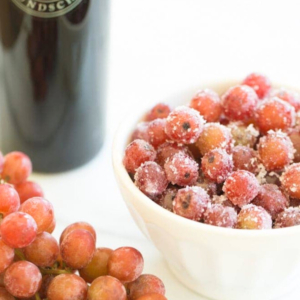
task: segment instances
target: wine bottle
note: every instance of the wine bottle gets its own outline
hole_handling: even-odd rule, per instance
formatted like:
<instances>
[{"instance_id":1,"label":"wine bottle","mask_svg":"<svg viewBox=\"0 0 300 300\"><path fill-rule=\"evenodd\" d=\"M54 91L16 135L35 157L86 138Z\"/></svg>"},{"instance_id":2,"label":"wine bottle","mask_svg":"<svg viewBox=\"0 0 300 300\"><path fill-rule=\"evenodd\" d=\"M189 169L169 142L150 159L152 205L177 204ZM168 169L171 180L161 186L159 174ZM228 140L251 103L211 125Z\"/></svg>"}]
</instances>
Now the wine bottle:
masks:
<instances>
[{"instance_id":1,"label":"wine bottle","mask_svg":"<svg viewBox=\"0 0 300 300\"><path fill-rule=\"evenodd\" d=\"M5 153L15 150L23 151L31 157L35 170L43 172L59 172L69 170L84 164L94 157L100 149L103 142L104 132L107 38L109 5L108 0L0 0L0 44L2 55L0 88L4 91L1 101L0 118L0 149Z\"/></svg>"}]
</instances>

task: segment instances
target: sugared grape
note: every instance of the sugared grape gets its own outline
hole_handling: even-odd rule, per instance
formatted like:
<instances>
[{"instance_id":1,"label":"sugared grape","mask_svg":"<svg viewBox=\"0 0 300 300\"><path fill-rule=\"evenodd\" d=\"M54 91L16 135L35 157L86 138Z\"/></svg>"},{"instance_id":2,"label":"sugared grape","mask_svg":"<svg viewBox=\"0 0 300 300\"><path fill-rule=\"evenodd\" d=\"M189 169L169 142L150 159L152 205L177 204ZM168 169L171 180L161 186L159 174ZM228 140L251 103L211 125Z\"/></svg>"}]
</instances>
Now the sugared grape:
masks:
<instances>
[{"instance_id":1,"label":"sugared grape","mask_svg":"<svg viewBox=\"0 0 300 300\"><path fill-rule=\"evenodd\" d=\"M85 267L91 260L94 254L95 250L95 239L89 231L82 229L75 229L68 234L62 241L60 248L61 256L68 266L74 269L81 269Z\"/></svg>"},{"instance_id":2,"label":"sugared grape","mask_svg":"<svg viewBox=\"0 0 300 300\"><path fill-rule=\"evenodd\" d=\"M101 276L104 276L108 275L108 260L113 251L114 250L112 250L108 248L97 248L92 259L87 266L79 270L80 274L80 275L86 282L90 283L97 278Z\"/></svg>"},{"instance_id":3,"label":"sugared grape","mask_svg":"<svg viewBox=\"0 0 300 300\"><path fill-rule=\"evenodd\" d=\"M21 298L29 298L33 296L37 292L41 285L42 281L42 276L38 268L33 264L27 261L18 261L9 266L7 270L5 271L4 280L5 287L9 293L16 297Z\"/></svg>"},{"instance_id":4,"label":"sugared grape","mask_svg":"<svg viewBox=\"0 0 300 300\"><path fill-rule=\"evenodd\" d=\"M168 183L167 177L165 172L163 168L154 162L146 162L139 167L136 171L136 173L134 177L135 181L135 185L146 195L152 199L162 194L166 190Z\"/></svg>"},{"instance_id":5,"label":"sugared grape","mask_svg":"<svg viewBox=\"0 0 300 300\"><path fill-rule=\"evenodd\" d=\"M280 170L291 163L293 159L294 155L294 150L293 145L289 137L285 134L280 131L275 132L270 130L267 135L260 138L259 143L257 147L259 156L260 159L267 171L273 171Z\"/></svg>"},{"instance_id":6,"label":"sugared grape","mask_svg":"<svg viewBox=\"0 0 300 300\"><path fill-rule=\"evenodd\" d=\"M226 206L224 206L220 204L211 204L213 205L209 206L204 214L204 223L211 225L222 227L232 228L236 225L237 221L237 213L234 208Z\"/></svg>"},{"instance_id":7,"label":"sugared grape","mask_svg":"<svg viewBox=\"0 0 300 300\"><path fill-rule=\"evenodd\" d=\"M251 73L244 79L243 84L249 86L253 88L259 98L262 99L266 97L270 92L271 88L271 84L269 78L264 75L257 73Z\"/></svg>"},{"instance_id":8,"label":"sugared grape","mask_svg":"<svg viewBox=\"0 0 300 300\"><path fill-rule=\"evenodd\" d=\"M204 155L202 159L201 166L203 173L206 177L212 181L217 183L221 183L225 181L225 180L232 171L233 169L233 165L232 156L228 154L225 150L218 148L217 148L208 152Z\"/></svg>"},{"instance_id":9,"label":"sugared grape","mask_svg":"<svg viewBox=\"0 0 300 300\"><path fill-rule=\"evenodd\" d=\"M128 247L123 247L117 249L113 251L109 258L108 263L108 274L116 278L122 282L130 282L136 280L141 274L143 270L144 265L144 261L142 256L140 252L134 248Z\"/></svg>"},{"instance_id":10,"label":"sugared grape","mask_svg":"<svg viewBox=\"0 0 300 300\"><path fill-rule=\"evenodd\" d=\"M291 197L300 199L300 163L296 163L287 167L285 171L282 175L280 179L281 182L283 187L289 196Z\"/></svg>"},{"instance_id":11,"label":"sugared grape","mask_svg":"<svg viewBox=\"0 0 300 300\"><path fill-rule=\"evenodd\" d=\"M208 206L210 199L206 191L200 187L195 186L193 187L187 187L179 190L174 200L174 207L173 207L175 214L179 215L185 218L197 221L200 221L203 217L203 215Z\"/></svg>"},{"instance_id":12,"label":"sugared grape","mask_svg":"<svg viewBox=\"0 0 300 300\"><path fill-rule=\"evenodd\" d=\"M38 234L43 232L43 231L47 230L52 223L54 218L54 210L52 204L47 200L43 198L39 197L36 197L29 199L22 204L20 208L20 212L21 211L28 214L32 216L36 222L38 228L37 230Z\"/></svg>"},{"instance_id":13,"label":"sugared grape","mask_svg":"<svg viewBox=\"0 0 300 300\"><path fill-rule=\"evenodd\" d=\"M2 178L10 183L15 185L19 184L23 182L28 178L32 171L32 164L28 156L21 152L16 152L18 151L14 152L11 152L4 157L4 162L3 169L1 175Z\"/></svg>"},{"instance_id":14,"label":"sugared grape","mask_svg":"<svg viewBox=\"0 0 300 300\"><path fill-rule=\"evenodd\" d=\"M160 119L167 118L167 117L171 111L171 109L169 105L162 103L158 103L160 104L155 105L151 110L146 116L145 120L148 121L152 121L156 119Z\"/></svg>"},{"instance_id":15,"label":"sugared grape","mask_svg":"<svg viewBox=\"0 0 300 300\"><path fill-rule=\"evenodd\" d=\"M4 242L9 246L13 248L23 248L29 245L33 242L36 237L37 233L37 225L34 219L29 215L25 213L21 212L14 212L5 217L2 222L0 226L0 233Z\"/></svg>"},{"instance_id":16,"label":"sugared grape","mask_svg":"<svg viewBox=\"0 0 300 300\"><path fill-rule=\"evenodd\" d=\"M125 300L127 299L125 287L123 285L119 280L113 277L109 276L101 276L94 280L89 288L88 293L88 299L91 300Z\"/></svg>"},{"instance_id":17,"label":"sugared grape","mask_svg":"<svg viewBox=\"0 0 300 300\"><path fill-rule=\"evenodd\" d=\"M44 193L41 187L38 183L30 181L26 181L20 184L15 187L19 195L21 203L22 203L31 198L36 197L43 197L44 195Z\"/></svg>"},{"instance_id":18,"label":"sugared grape","mask_svg":"<svg viewBox=\"0 0 300 300\"><path fill-rule=\"evenodd\" d=\"M300 225L300 208L298 207L289 207L279 214L278 215L275 221L274 229L275 228L280 228L289 227L293 226Z\"/></svg>"},{"instance_id":19,"label":"sugared grape","mask_svg":"<svg viewBox=\"0 0 300 300\"><path fill-rule=\"evenodd\" d=\"M251 204L250 204L243 206L238 216L237 222L237 226L235 226L239 229L271 229L272 227L272 221L271 217L267 211L264 208Z\"/></svg>"},{"instance_id":20,"label":"sugared grape","mask_svg":"<svg viewBox=\"0 0 300 300\"><path fill-rule=\"evenodd\" d=\"M156 157L156 152L152 145L143 140L134 140L134 141L130 143L127 147L125 151L125 155L123 161L123 163L125 167L128 172L134 174L137 168L145 162L148 161L154 161Z\"/></svg>"},{"instance_id":21,"label":"sugared grape","mask_svg":"<svg viewBox=\"0 0 300 300\"><path fill-rule=\"evenodd\" d=\"M294 157L294 162L300 162L300 127L298 126L289 131L288 135L292 143L295 150Z\"/></svg>"},{"instance_id":22,"label":"sugared grape","mask_svg":"<svg viewBox=\"0 0 300 300\"><path fill-rule=\"evenodd\" d=\"M287 90L283 88L276 90L271 95L279 98L282 100L287 102L292 105L295 109L297 112L300 108L300 95L296 92Z\"/></svg>"},{"instance_id":23,"label":"sugared grape","mask_svg":"<svg viewBox=\"0 0 300 300\"><path fill-rule=\"evenodd\" d=\"M46 232L44 232L39 235L36 238L31 244L23 249L26 259L31 262L40 267L50 267L54 264L58 257L59 253L59 247L57 242L54 237L50 234Z\"/></svg>"},{"instance_id":24,"label":"sugared grape","mask_svg":"<svg viewBox=\"0 0 300 300\"><path fill-rule=\"evenodd\" d=\"M88 287L86 283L82 278L75 274L62 274L55 277L51 282L48 288L47 295L47 300L68 300L66 299L86 300L87 296Z\"/></svg>"},{"instance_id":25,"label":"sugared grape","mask_svg":"<svg viewBox=\"0 0 300 300\"><path fill-rule=\"evenodd\" d=\"M215 92L214 91L209 89L205 89L198 92L191 101L190 103L190 107L198 111L204 118L207 122L214 122L218 121L221 115L222 111L221 101L219 95Z\"/></svg>"},{"instance_id":26,"label":"sugared grape","mask_svg":"<svg viewBox=\"0 0 300 300\"><path fill-rule=\"evenodd\" d=\"M143 274L137 279L132 283L130 284L129 291L129 296L131 300L136 300L141 297L149 294L152 293L160 294L164 296L165 294L165 287L162 281L157 277L153 275L147 274Z\"/></svg>"},{"instance_id":27,"label":"sugared grape","mask_svg":"<svg viewBox=\"0 0 300 300\"><path fill-rule=\"evenodd\" d=\"M0 273L2 273L13 261L15 255L14 250L14 249L10 247L5 244L1 237L0 238Z\"/></svg>"},{"instance_id":28,"label":"sugared grape","mask_svg":"<svg viewBox=\"0 0 300 300\"><path fill-rule=\"evenodd\" d=\"M132 135L131 140L131 142L137 139L141 139L147 142L149 142L148 129L149 122L142 122L138 123L135 130Z\"/></svg>"},{"instance_id":29,"label":"sugared grape","mask_svg":"<svg viewBox=\"0 0 300 300\"><path fill-rule=\"evenodd\" d=\"M194 159L187 155L182 153L176 153L167 160L164 167L168 181L174 185L176 184L180 186L192 185L195 184L199 176L198 171L198 165Z\"/></svg>"},{"instance_id":30,"label":"sugared grape","mask_svg":"<svg viewBox=\"0 0 300 300\"><path fill-rule=\"evenodd\" d=\"M223 186L223 190L230 201L235 205L241 207L251 202L257 195L259 191L259 184L256 178L253 174L248 171L243 170L239 170L230 174L227 178Z\"/></svg>"},{"instance_id":31,"label":"sugared grape","mask_svg":"<svg viewBox=\"0 0 300 300\"><path fill-rule=\"evenodd\" d=\"M177 187L173 186L171 187L166 189L163 193L159 198L157 201L158 204L164 208L172 212L173 212L173 202L176 196L178 189Z\"/></svg>"},{"instance_id":32,"label":"sugared grape","mask_svg":"<svg viewBox=\"0 0 300 300\"><path fill-rule=\"evenodd\" d=\"M206 123L196 143L196 145L198 148L201 154L204 155L208 152L214 149L219 148L227 150L225 151L230 151L231 149L232 137L230 130L226 127L218 123Z\"/></svg>"},{"instance_id":33,"label":"sugared grape","mask_svg":"<svg viewBox=\"0 0 300 300\"><path fill-rule=\"evenodd\" d=\"M167 141L168 137L166 133L165 134L166 119L157 119L153 121L152 121L148 124L147 133L147 134L149 138L149 143L155 148L156 148L163 144Z\"/></svg>"},{"instance_id":34,"label":"sugared grape","mask_svg":"<svg viewBox=\"0 0 300 300\"><path fill-rule=\"evenodd\" d=\"M199 136L203 128L204 120L202 116L200 116L199 112L193 109L186 106L181 106L176 108L173 112L171 112L167 118L166 123L165 131L169 138L174 141L178 143L186 144L190 144L195 143Z\"/></svg>"},{"instance_id":35,"label":"sugared grape","mask_svg":"<svg viewBox=\"0 0 300 300\"><path fill-rule=\"evenodd\" d=\"M254 117L255 108L258 102L258 98L254 90L250 87L246 85L241 85L230 88L222 97L222 104L224 109L224 113L226 117L230 120L235 121L247 121Z\"/></svg>"},{"instance_id":36,"label":"sugared grape","mask_svg":"<svg viewBox=\"0 0 300 300\"><path fill-rule=\"evenodd\" d=\"M256 151L251 148L244 146L238 145L240 146L235 146L232 150L232 156L234 168L235 171L239 170L239 169L248 171L252 173L257 173L258 169L258 160Z\"/></svg>"},{"instance_id":37,"label":"sugared grape","mask_svg":"<svg viewBox=\"0 0 300 300\"><path fill-rule=\"evenodd\" d=\"M13 212L15 212L19 209L20 205L20 200L19 196L17 192L11 185L7 184L0 184L0 215L2 214L3 217Z\"/></svg>"}]
</instances>

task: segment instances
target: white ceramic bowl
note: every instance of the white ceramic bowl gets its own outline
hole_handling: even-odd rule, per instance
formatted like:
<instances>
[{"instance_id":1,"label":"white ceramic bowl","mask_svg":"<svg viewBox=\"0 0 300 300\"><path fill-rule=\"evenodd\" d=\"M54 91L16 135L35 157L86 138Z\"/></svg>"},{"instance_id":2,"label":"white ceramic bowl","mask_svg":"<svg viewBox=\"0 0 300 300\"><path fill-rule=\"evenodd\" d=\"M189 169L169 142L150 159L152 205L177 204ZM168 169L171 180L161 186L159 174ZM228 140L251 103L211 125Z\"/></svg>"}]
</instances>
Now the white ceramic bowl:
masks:
<instances>
[{"instance_id":1,"label":"white ceramic bowl","mask_svg":"<svg viewBox=\"0 0 300 300\"><path fill-rule=\"evenodd\" d=\"M176 215L162 208L153 202L141 192L135 186L122 164L123 155L130 136L136 124L142 116L142 111L140 115L131 115L124 120L116 134L113 147L113 163L117 181L124 199L131 214L140 229L153 243L163 255L172 271L181 282L191 289L207 297L218 300L268 300L282 296L300 283L300 226L274 230L252 231L221 228L195 222ZM211 88L221 94L236 82L225 82L203 85L178 94L165 101L174 107L180 104L188 103L198 89Z\"/></svg>"}]
</instances>

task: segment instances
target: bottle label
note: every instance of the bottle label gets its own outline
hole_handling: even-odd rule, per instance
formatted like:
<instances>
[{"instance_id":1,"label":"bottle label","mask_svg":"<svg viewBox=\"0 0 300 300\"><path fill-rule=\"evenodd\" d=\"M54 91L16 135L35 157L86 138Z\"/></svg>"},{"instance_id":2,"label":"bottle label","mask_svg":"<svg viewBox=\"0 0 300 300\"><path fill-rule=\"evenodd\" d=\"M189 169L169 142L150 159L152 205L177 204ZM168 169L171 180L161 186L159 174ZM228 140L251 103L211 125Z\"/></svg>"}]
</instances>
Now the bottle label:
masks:
<instances>
[{"instance_id":1,"label":"bottle label","mask_svg":"<svg viewBox=\"0 0 300 300\"><path fill-rule=\"evenodd\" d=\"M12 0L13 3L26 13L36 17L45 18L51 18L61 16L71 11L83 1L81 0Z\"/></svg>"}]
</instances>

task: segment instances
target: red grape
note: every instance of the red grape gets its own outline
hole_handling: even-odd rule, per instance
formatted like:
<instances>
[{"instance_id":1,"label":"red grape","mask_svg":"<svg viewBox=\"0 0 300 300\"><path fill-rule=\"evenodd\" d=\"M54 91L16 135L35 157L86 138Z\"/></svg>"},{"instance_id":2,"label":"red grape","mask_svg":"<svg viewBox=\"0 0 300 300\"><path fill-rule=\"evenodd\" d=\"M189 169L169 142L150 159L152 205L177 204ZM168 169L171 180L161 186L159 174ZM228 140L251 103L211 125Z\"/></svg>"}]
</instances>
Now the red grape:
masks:
<instances>
[{"instance_id":1,"label":"red grape","mask_svg":"<svg viewBox=\"0 0 300 300\"><path fill-rule=\"evenodd\" d=\"M13 212L15 212L19 209L20 205L20 200L19 196L17 192L11 185L7 184L0 184L0 215L2 214L3 217Z\"/></svg>"},{"instance_id":2,"label":"red grape","mask_svg":"<svg viewBox=\"0 0 300 300\"><path fill-rule=\"evenodd\" d=\"M283 187L286 192L290 197L300 199L300 163L296 163L294 164L289 166L282 175L280 179L281 182Z\"/></svg>"},{"instance_id":3,"label":"red grape","mask_svg":"<svg viewBox=\"0 0 300 300\"><path fill-rule=\"evenodd\" d=\"M211 225L222 227L233 228L235 227L237 220L237 213L234 208L226 206L224 206L220 204L212 204L212 205L208 207L204 215L204 223Z\"/></svg>"},{"instance_id":4,"label":"red grape","mask_svg":"<svg viewBox=\"0 0 300 300\"><path fill-rule=\"evenodd\" d=\"M15 256L14 249L10 247L5 244L1 237L0 238L0 273L1 273L13 262L14 256Z\"/></svg>"},{"instance_id":5,"label":"red grape","mask_svg":"<svg viewBox=\"0 0 300 300\"><path fill-rule=\"evenodd\" d=\"M155 105L151 110L146 116L145 120L147 121L151 121L156 119L160 119L167 118L167 117L171 111L171 109L169 105L162 103L158 103L160 104Z\"/></svg>"},{"instance_id":6,"label":"red grape","mask_svg":"<svg viewBox=\"0 0 300 300\"><path fill-rule=\"evenodd\" d=\"M167 134L165 133L166 119L157 119L148 123L147 134L149 138L149 142L155 149L164 143L165 143L168 138Z\"/></svg>"},{"instance_id":7,"label":"red grape","mask_svg":"<svg viewBox=\"0 0 300 300\"><path fill-rule=\"evenodd\" d=\"M1 287L0 288L0 299L3 300L15 300L15 299L5 288Z\"/></svg>"},{"instance_id":8,"label":"red grape","mask_svg":"<svg viewBox=\"0 0 300 300\"><path fill-rule=\"evenodd\" d=\"M19 195L21 203L22 203L31 198L36 197L43 197L44 195L43 191L41 187L38 183L30 181L26 181L20 184L15 187Z\"/></svg>"},{"instance_id":9,"label":"red grape","mask_svg":"<svg viewBox=\"0 0 300 300\"><path fill-rule=\"evenodd\" d=\"M300 96L297 92L291 91L289 91L283 88L276 90L271 95L279 98L282 100L287 102L292 105L295 109L297 112L300 108Z\"/></svg>"},{"instance_id":10,"label":"red grape","mask_svg":"<svg viewBox=\"0 0 300 300\"><path fill-rule=\"evenodd\" d=\"M234 167L234 171L240 170L239 169L248 171L255 174L258 170L258 162L257 155L256 151L251 148L245 146L237 145L239 146L235 146L232 150L232 156Z\"/></svg>"},{"instance_id":11,"label":"red grape","mask_svg":"<svg viewBox=\"0 0 300 300\"><path fill-rule=\"evenodd\" d=\"M269 78L261 74L257 73L251 73L244 79L243 84L251 87L254 89L258 97L261 99L265 98L270 92L271 88L271 84Z\"/></svg>"},{"instance_id":12,"label":"red grape","mask_svg":"<svg viewBox=\"0 0 300 300\"><path fill-rule=\"evenodd\" d=\"M298 207L289 207L279 214L278 215L275 221L274 229L275 228L281 228L293 226L300 225L300 208Z\"/></svg>"},{"instance_id":13,"label":"red grape","mask_svg":"<svg viewBox=\"0 0 300 300\"><path fill-rule=\"evenodd\" d=\"M138 298L137 300L166 300L168 299L164 296L160 294L156 293L149 293L151 294L147 294Z\"/></svg>"}]
</instances>

